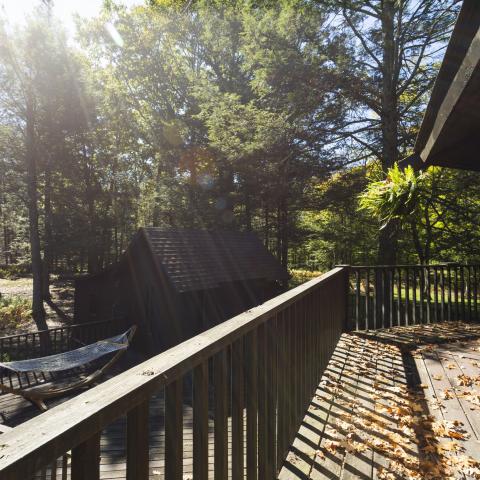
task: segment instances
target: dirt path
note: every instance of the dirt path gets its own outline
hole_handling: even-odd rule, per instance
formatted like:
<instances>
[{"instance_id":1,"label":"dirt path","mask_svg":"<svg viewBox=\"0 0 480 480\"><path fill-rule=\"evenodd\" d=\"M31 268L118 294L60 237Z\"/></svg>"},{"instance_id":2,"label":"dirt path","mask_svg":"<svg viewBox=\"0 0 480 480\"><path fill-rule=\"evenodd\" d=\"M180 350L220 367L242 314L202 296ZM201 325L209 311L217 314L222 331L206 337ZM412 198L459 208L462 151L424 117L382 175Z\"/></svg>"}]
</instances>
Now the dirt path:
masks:
<instances>
[{"instance_id":1,"label":"dirt path","mask_svg":"<svg viewBox=\"0 0 480 480\"><path fill-rule=\"evenodd\" d=\"M49 306L45 303L45 308L47 316L47 324L51 327L58 326L73 322L74 290L73 281L69 281L54 279L52 282L51 291L53 303L67 316L69 320L65 320L59 315ZM15 279L10 279L0 278L0 291L3 296L16 296L31 299L32 295L32 277L22 277ZM26 324L22 324L21 331L29 331L37 329L32 321ZM2 332L1 335L6 335L6 332ZM20 332L7 332L10 334Z\"/></svg>"}]
</instances>

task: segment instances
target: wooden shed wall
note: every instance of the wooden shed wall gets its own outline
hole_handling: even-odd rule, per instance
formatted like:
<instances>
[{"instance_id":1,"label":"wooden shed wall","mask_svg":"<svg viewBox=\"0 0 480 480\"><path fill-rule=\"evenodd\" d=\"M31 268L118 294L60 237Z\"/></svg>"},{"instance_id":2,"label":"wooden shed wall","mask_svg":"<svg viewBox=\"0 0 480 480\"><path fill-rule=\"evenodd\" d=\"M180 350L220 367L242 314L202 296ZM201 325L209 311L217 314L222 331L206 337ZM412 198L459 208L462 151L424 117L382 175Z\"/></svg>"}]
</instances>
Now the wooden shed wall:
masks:
<instances>
[{"instance_id":1,"label":"wooden shed wall","mask_svg":"<svg viewBox=\"0 0 480 480\"><path fill-rule=\"evenodd\" d=\"M135 324L139 326L133 346L148 354L158 353L167 349L278 294L281 290L275 282L264 280L251 280L224 283L218 288L178 293L173 287L161 265L156 265L146 237L138 236L127 251L120 264L108 271L98 275L77 280L75 296L75 319L78 323L109 318L122 323L125 327Z\"/></svg>"}]
</instances>

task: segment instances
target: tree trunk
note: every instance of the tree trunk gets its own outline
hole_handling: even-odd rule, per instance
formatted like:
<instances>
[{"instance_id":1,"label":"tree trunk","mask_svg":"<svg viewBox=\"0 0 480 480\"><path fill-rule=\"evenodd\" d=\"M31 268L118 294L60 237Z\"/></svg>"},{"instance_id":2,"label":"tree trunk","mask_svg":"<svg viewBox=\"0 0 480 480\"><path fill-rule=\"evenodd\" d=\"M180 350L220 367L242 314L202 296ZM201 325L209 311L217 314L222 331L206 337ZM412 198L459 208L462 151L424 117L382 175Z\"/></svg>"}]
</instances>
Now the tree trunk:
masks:
<instances>
[{"instance_id":1,"label":"tree trunk","mask_svg":"<svg viewBox=\"0 0 480 480\"><path fill-rule=\"evenodd\" d=\"M38 330L46 330L47 326L43 304L42 273L42 265L38 218L38 193L36 163L35 152L35 131L34 127L35 117L32 93L28 91L26 105L26 163L27 183L29 226L29 233L33 281L32 308L32 315ZM43 343L46 347L47 340L43 338Z\"/></svg>"},{"instance_id":2,"label":"tree trunk","mask_svg":"<svg viewBox=\"0 0 480 480\"><path fill-rule=\"evenodd\" d=\"M43 296L44 300L49 301L51 300L50 287L50 272L52 265L52 261L53 257L52 253L53 241L52 216L51 197L52 190L51 179L51 168L49 159L47 159L45 171L44 202L45 224L44 254L43 271Z\"/></svg>"},{"instance_id":3,"label":"tree trunk","mask_svg":"<svg viewBox=\"0 0 480 480\"><path fill-rule=\"evenodd\" d=\"M270 216L268 204L266 202L264 209L265 224L264 241L265 245L267 249L270 249L270 233L269 231L270 227L269 220L269 214Z\"/></svg>"},{"instance_id":4,"label":"tree trunk","mask_svg":"<svg viewBox=\"0 0 480 480\"><path fill-rule=\"evenodd\" d=\"M396 222L390 222L387 226L380 230L379 235L379 244L377 258L377 265L395 265L397 260L396 250L397 246L397 242L396 235L398 230Z\"/></svg>"},{"instance_id":5,"label":"tree trunk","mask_svg":"<svg viewBox=\"0 0 480 480\"><path fill-rule=\"evenodd\" d=\"M249 194L247 194L244 199L245 209L245 227L247 231L252 231L252 207Z\"/></svg>"},{"instance_id":6,"label":"tree trunk","mask_svg":"<svg viewBox=\"0 0 480 480\"><path fill-rule=\"evenodd\" d=\"M2 181L2 195L0 199L0 215L2 219L3 241L3 247L5 263L7 266L9 263L9 257L8 253L9 247L9 239L7 221L6 210L5 205L6 207L6 201L5 196L3 192L3 179Z\"/></svg>"},{"instance_id":7,"label":"tree trunk","mask_svg":"<svg viewBox=\"0 0 480 480\"><path fill-rule=\"evenodd\" d=\"M287 202L286 198L282 198L279 205L277 209L277 257L281 264L287 269L288 263L288 209ZM282 287L287 287L286 281Z\"/></svg>"},{"instance_id":8,"label":"tree trunk","mask_svg":"<svg viewBox=\"0 0 480 480\"><path fill-rule=\"evenodd\" d=\"M395 60L396 56L396 51L394 35L395 0L385 0L383 4L382 17L383 51L382 101L382 113L381 117L382 133L382 168L386 172L388 168L392 167L398 156L398 126L397 95L396 91L397 81L396 64ZM379 239L378 264L396 264L396 259L397 242L396 237L396 225L393 222L380 232Z\"/></svg>"},{"instance_id":9,"label":"tree trunk","mask_svg":"<svg viewBox=\"0 0 480 480\"><path fill-rule=\"evenodd\" d=\"M88 216L88 229L87 252L87 269L89 274L97 273L98 269L98 251L96 229L95 195L94 195L92 168L89 161L86 145L83 149L84 164L85 192Z\"/></svg>"}]
</instances>

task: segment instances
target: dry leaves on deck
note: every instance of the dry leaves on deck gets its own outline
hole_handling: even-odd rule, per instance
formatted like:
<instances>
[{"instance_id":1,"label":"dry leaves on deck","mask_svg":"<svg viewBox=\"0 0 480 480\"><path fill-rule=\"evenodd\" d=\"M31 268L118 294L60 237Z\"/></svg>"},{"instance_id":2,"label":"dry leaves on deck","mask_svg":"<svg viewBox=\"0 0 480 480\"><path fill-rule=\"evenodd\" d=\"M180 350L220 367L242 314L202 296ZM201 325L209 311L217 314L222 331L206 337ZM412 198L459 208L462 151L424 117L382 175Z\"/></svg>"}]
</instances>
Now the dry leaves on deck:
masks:
<instances>
[{"instance_id":1,"label":"dry leaves on deck","mask_svg":"<svg viewBox=\"0 0 480 480\"><path fill-rule=\"evenodd\" d=\"M462 444L469 436L462 423L457 420L440 420L428 414L428 407L433 410L445 408L440 399L426 400L422 384L414 391L396 380L395 369L390 367L401 355L397 347L370 340L356 338L355 342L347 345L350 349L350 355L342 374L343 382L330 374L322 386L335 396L335 402L343 413L339 413L331 424L326 427L324 440L316 454L316 462L325 462L327 458L349 455L366 459L373 458L377 478L381 480L405 479L412 480L432 480L466 478L480 479L480 461L464 454L465 449ZM480 405L480 393L470 389L462 394L471 402ZM470 379L465 375L458 375L459 385L472 386L480 379ZM351 380L355 378L361 379L359 384L361 401L351 387ZM445 388L443 395L445 400L454 398L459 392ZM423 346L423 350L431 349L435 346Z\"/></svg>"}]
</instances>

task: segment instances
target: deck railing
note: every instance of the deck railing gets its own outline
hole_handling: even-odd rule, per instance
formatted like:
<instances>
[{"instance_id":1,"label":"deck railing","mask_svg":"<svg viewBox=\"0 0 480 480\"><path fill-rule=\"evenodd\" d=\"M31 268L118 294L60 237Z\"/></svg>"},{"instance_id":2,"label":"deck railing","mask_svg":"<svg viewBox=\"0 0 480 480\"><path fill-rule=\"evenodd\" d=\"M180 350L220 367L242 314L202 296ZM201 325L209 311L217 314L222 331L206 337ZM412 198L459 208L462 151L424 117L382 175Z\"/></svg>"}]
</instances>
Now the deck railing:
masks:
<instances>
[{"instance_id":1,"label":"deck railing","mask_svg":"<svg viewBox=\"0 0 480 480\"><path fill-rule=\"evenodd\" d=\"M248 478L262 480L275 478L344 327L347 313L347 269L338 268L229 320L133 368L25 423L0 437L0 477L4 480L30 479L39 471L49 479L64 478L67 467L72 480L99 479L100 434L102 430L124 414L127 418L126 449L127 479L147 479L149 475L149 402L153 394L165 389L165 480L180 480L183 476L183 434L182 413L184 376L193 374L193 479L207 480L209 451L208 438L209 416L214 425L214 475L217 480ZM71 467L65 460L67 451L71 451ZM214 371L209 376L209 364ZM227 427L231 415L231 430Z\"/></svg>"},{"instance_id":2,"label":"deck railing","mask_svg":"<svg viewBox=\"0 0 480 480\"><path fill-rule=\"evenodd\" d=\"M436 265L357 266L349 266L351 292L349 306L349 328L363 330L457 320L470 321L479 319L480 265L465 265L449 263Z\"/></svg>"},{"instance_id":3,"label":"deck railing","mask_svg":"<svg viewBox=\"0 0 480 480\"><path fill-rule=\"evenodd\" d=\"M33 358L46 355L64 352L107 337L112 334L112 322L108 320L88 323L56 327L41 331L29 332L2 337L0 337L0 361L4 361L19 360L27 358ZM49 341L47 344L41 342L41 336L48 334Z\"/></svg>"}]
</instances>

